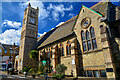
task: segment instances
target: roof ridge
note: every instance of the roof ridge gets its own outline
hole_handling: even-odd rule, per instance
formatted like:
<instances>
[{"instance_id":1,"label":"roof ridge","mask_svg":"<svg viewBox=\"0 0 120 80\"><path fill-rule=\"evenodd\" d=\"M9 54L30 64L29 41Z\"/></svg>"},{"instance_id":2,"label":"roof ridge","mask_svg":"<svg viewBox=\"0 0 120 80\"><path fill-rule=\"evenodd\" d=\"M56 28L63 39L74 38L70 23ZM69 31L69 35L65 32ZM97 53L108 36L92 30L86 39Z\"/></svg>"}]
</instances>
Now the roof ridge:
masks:
<instances>
[{"instance_id":1,"label":"roof ridge","mask_svg":"<svg viewBox=\"0 0 120 80\"><path fill-rule=\"evenodd\" d=\"M96 6L102 2L101 0L100 2L99 2L91 7L90 8L90 9Z\"/></svg>"},{"instance_id":2,"label":"roof ridge","mask_svg":"<svg viewBox=\"0 0 120 80\"><path fill-rule=\"evenodd\" d=\"M95 11L90 8L86 7L87 6L81 5L88 9L97 14L101 16L103 16L103 15Z\"/></svg>"}]
</instances>

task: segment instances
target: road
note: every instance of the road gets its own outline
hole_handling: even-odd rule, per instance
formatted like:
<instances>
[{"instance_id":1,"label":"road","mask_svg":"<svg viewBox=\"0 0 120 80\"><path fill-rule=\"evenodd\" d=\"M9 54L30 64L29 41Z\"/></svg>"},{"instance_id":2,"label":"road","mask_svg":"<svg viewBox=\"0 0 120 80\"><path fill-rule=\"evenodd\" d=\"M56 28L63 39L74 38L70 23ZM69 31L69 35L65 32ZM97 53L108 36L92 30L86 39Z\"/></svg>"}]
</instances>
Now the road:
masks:
<instances>
[{"instance_id":1,"label":"road","mask_svg":"<svg viewBox=\"0 0 120 80\"><path fill-rule=\"evenodd\" d=\"M41 80L39 79L27 78L23 76L13 75L8 75L0 73L0 80Z\"/></svg>"}]
</instances>

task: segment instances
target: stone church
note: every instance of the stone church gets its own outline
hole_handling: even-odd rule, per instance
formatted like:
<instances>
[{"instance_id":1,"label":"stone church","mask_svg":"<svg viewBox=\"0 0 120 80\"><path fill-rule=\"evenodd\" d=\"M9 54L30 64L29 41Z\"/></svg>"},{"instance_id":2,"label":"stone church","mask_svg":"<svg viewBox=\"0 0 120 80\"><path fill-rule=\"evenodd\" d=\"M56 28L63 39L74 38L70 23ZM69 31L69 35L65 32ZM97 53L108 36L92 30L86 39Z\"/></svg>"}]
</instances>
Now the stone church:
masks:
<instances>
[{"instance_id":1,"label":"stone church","mask_svg":"<svg viewBox=\"0 0 120 80\"><path fill-rule=\"evenodd\" d=\"M43 60L47 61L48 66L49 64L49 69L51 69L55 70L55 67L59 64L63 64L68 67L67 68L66 72L65 70L65 75L72 75L76 77L78 76L83 77L101 77L114 78L111 80L117 80L120 76L120 25L120 7L112 4L111 2L102 2L102 1L89 8L83 5L82 4L81 10L80 10L78 15L67 21L55 28L48 32L44 35L38 38L37 36L38 26L38 13L39 9L38 8L36 9L32 8L30 4L28 6L25 10L24 12L24 16L21 35L20 46L19 56L17 60L18 60L19 64L17 68L18 70L22 70L22 68L29 64L30 64L29 53L32 49L35 49L39 51L39 62L38 60L39 65L41 65Z\"/></svg>"}]
</instances>

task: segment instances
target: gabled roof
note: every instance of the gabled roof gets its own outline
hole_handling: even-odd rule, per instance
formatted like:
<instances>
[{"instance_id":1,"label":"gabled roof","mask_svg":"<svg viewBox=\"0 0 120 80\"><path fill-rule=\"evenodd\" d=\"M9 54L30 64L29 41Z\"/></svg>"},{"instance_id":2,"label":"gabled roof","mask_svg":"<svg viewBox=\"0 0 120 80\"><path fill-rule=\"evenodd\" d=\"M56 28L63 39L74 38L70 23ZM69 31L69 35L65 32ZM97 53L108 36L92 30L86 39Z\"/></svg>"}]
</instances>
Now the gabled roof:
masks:
<instances>
[{"instance_id":1,"label":"gabled roof","mask_svg":"<svg viewBox=\"0 0 120 80\"><path fill-rule=\"evenodd\" d=\"M107 13L109 6L116 6L114 5L110 2L101 2L103 1L100 2L96 4L89 8L91 9L103 15L103 16L107 16Z\"/></svg>"},{"instance_id":2,"label":"gabled roof","mask_svg":"<svg viewBox=\"0 0 120 80\"><path fill-rule=\"evenodd\" d=\"M6 44L2 44L3 48L9 50L13 49L13 47L18 47L18 45L12 45Z\"/></svg>"},{"instance_id":3,"label":"gabled roof","mask_svg":"<svg viewBox=\"0 0 120 80\"><path fill-rule=\"evenodd\" d=\"M101 16L104 16L102 14L94 10L92 10L92 9L87 7L83 5L83 7L84 7L97 14Z\"/></svg>"},{"instance_id":4,"label":"gabled roof","mask_svg":"<svg viewBox=\"0 0 120 80\"><path fill-rule=\"evenodd\" d=\"M38 43L36 47L36 48L40 48L47 45L52 43L56 41L66 37L73 34L72 28L73 28L75 21L77 17L76 15L75 17L74 17L71 19L62 24L54 29L50 31L44 35L39 38Z\"/></svg>"}]
</instances>

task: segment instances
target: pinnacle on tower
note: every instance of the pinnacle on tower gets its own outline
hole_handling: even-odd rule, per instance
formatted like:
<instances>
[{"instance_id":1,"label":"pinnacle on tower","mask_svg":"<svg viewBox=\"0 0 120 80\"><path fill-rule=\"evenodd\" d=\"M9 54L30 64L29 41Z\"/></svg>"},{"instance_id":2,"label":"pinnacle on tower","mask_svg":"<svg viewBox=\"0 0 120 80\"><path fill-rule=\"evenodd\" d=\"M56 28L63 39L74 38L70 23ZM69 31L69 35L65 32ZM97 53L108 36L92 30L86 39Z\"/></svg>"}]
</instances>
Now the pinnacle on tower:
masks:
<instances>
[{"instance_id":1,"label":"pinnacle on tower","mask_svg":"<svg viewBox=\"0 0 120 80\"><path fill-rule=\"evenodd\" d=\"M28 5L29 6L31 6L30 2Z\"/></svg>"},{"instance_id":2,"label":"pinnacle on tower","mask_svg":"<svg viewBox=\"0 0 120 80\"><path fill-rule=\"evenodd\" d=\"M39 10L38 6L37 9L38 10Z\"/></svg>"}]
</instances>

